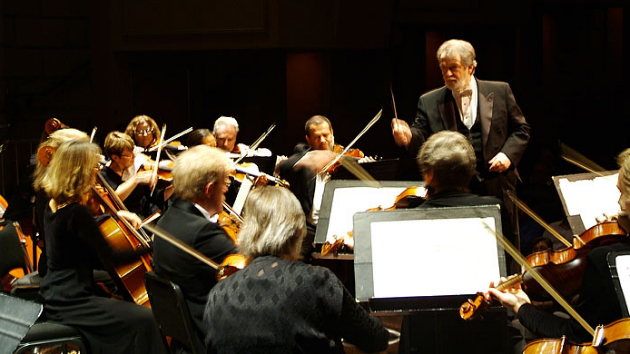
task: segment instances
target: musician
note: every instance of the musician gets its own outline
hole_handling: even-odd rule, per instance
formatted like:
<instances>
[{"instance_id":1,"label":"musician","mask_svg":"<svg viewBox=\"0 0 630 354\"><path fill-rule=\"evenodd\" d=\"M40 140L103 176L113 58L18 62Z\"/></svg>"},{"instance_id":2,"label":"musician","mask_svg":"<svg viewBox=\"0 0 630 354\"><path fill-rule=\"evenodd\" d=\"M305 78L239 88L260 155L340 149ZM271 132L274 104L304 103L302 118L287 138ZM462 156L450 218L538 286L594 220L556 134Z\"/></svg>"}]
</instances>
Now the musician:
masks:
<instances>
[{"instance_id":1,"label":"musician","mask_svg":"<svg viewBox=\"0 0 630 354\"><path fill-rule=\"evenodd\" d=\"M126 134L133 138L135 145L139 148L137 152L140 152L154 146L159 138L159 128L156 122L150 117L146 115L138 115L132 119L125 129Z\"/></svg>"},{"instance_id":2,"label":"musician","mask_svg":"<svg viewBox=\"0 0 630 354\"><path fill-rule=\"evenodd\" d=\"M451 131L440 131L430 136L422 146L417 156L417 163L428 191L426 201L417 208L421 209L489 205L501 205L503 233L510 229L509 218L503 207L500 200L491 196L480 196L469 192L470 181L475 175L476 160L475 151L469 140L462 133ZM403 330L401 334L401 348L405 347L418 348L424 345L431 349L433 344L437 347L440 343L434 343L438 331L450 331L458 334L462 346L466 346L470 352L477 352L483 342L470 337L471 329L471 324L462 322L450 323L447 318L456 314L446 311L436 313L428 312L405 316L403 320ZM448 328L443 324L442 319L448 323ZM425 237L439 236L426 234ZM451 348L458 343L450 343Z\"/></svg>"},{"instance_id":3,"label":"musician","mask_svg":"<svg viewBox=\"0 0 630 354\"><path fill-rule=\"evenodd\" d=\"M221 150L203 145L198 145L180 154L173 169L173 181L175 200L159 221L157 225L202 253L217 263L221 263L227 255L236 253L237 249L218 223L218 215L223 209L222 204L231 163ZM153 260L156 273L177 283L181 288L187 303L201 343L207 331L202 319L204 306L210 289L216 284L215 270L160 238L154 240L154 253Z\"/></svg>"},{"instance_id":4,"label":"musician","mask_svg":"<svg viewBox=\"0 0 630 354\"><path fill-rule=\"evenodd\" d=\"M42 250L37 269L40 276L44 276L47 271L47 258L45 250L45 231L43 227L43 217L48 204L49 199L43 189L43 181L48 165L50 161L47 153L42 153L42 156L47 158L37 159L35 169L32 176L32 180L29 184L33 188L31 196L27 199L35 199L35 204L33 210L35 214L34 217L35 226L39 233L39 241L42 241L38 245ZM63 142L74 140L81 141L90 141L87 134L76 129L68 128L58 130L50 134L49 137L38 146L38 151L47 151L51 154L50 158ZM9 212L11 203L4 216L9 219L12 219Z\"/></svg>"},{"instance_id":5,"label":"musician","mask_svg":"<svg viewBox=\"0 0 630 354\"><path fill-rule=\"evenodd\" d=\"M100 149L94 144L82 141L70 141L62 144L56 152L45 175L42 185L44 190L51 198L44 217L44 223L48 260L48 272L41 282L40 293L44 301L44 311L48 320L77 328L88 343L91 353L164 353L161 338L156 326L150 309L132 303L96 296L92 275L92 267L98 258L116 261L129 261L149 251L145 249L122 251L113 249L104 239L92 215L84 204L94 182L98 170Z\"/></svg>"},{"instance_id":6,"label":"musician","mask_svg":"<svg viewBox=\"0 0 630 354\"><path fill-rule=\"evenodd\" d=\"M307 226L307 232L302 249L302 255L307 258L313 248L313 244L320 206L325 184L330 177L326 174L317 173L336 156L332 151L334 144L333 128L329 119L320 115L314 115L305 122L305 136L307 144L301 143L297 144L294 150L294 154L278 165L279 174L289 182L292 190L299 201L306 216Z\"/></svg>"},{"instance_id":7,"label":"musician","mask_svg":"<svg viewBox=\"0 0 630 354\"><path fill-rule=\"evenodd\" d=\"M595 247L587 254L586 266L579 295L579 299L574 308L593 329L598 325L611 323L623 317L606 256L611 252L630 251L630 243L625 239L623 242L617 242ZM502 291L496 290L491 282L489 292L505 306L516 313L521 324L539 336L549 338L559 338L564 335L576 342L590 342L593 338L574 318L561 318L533 307L530 299L520 286ZM630 148L621 153L618 158L619 168L618 187L621 193L619 201L622 212L628 212L630 205ZM627 220L627 216L619 219L622 226Z\"/></svg>"},{"instance_id":8,"label":"musician","mask_svg":"<svg viewBox=\"0 0 630 354\"><path fill-rule=\"evenodd\" d=\"M187 145L189 148L195 146L203 144L212 147L217 147L217 143L215 138L211 131L207 129L196 129L191 132L188 135L187 141Z\"/></svg>"},{"instance_id":9,"label":"musician","mask_svg":"<svg viewBox=\"0 0 630 354\"><path fill-rule=\"evenodd\" d=\"M159 210L164 208L164 203L168 198L172 192L172 186L155 190L154 195L150 195L153 187L157 182L157 177L152 170L144 170L136 172L134 166L135 157L134 148L134 142L130 136L124 133L114 131L107 134L104 144L104 149L106 156L110 159L111 163L102 169L101 175L108 184L112 187L128 209L133 212L142 215L146 217Z\"/></svg>"},{"instance_id":10,"label":"musician","mask_svg":"<svg viewBox=\"0 0 630 354\"><path fill-rule=\"evenodd\" d=\"M482 195L492 195L502 200L508 211L513 229L507 236L519 247L517 208L507 196L507 191L515 192L518 175L516 168L528 144L530 127L517 104L508 83L478 80L474 75L477 64L475 51L471 43L461 40L450 40L443 43L437 51L437 57L445 84L445 86L426 93L419 98L416 117L411 128L405 121L396 118L392 119L392 130L396 144L405 148L410 156L414 156L424 141L431 135L439 131L445 130L460 131L472 142L477 159L476 174L470 185L473 192Z\"/></svg>"},{"instance_id":11,"label":"musician","mask_svg":"<svg viewBox=\"0 0 630 354\"><path fill-rule=\"evenodd\" d=\"M296 198L285 188L267 186L255 189L246 201L243 227L239 235L239 248L241 253L252 260L248 266L220 282L210 291L204 317L209 330L206 335L206 343L213 353L343 353L341 338L368 352L383 351L387 345L388 333L379 320L371 316L359 306L338 278L327 268L308 265L298 261L301 240L305 233L305 216Z\"/></svg>"},{"instance_id":12,"label":"musician","mask_svg":"<svg viewBox=\"0 0 630 354\"><path fill-rule=\"evenodd\" d=\"M259 148L254 151L250 149L248 145L240 143L236 144L237 136L239 132L239 126L237 120L232 117L221 116L214 122L213 133L216 139L217 147L227 152L239 155L260 156L265 157L272 156L271 150L264 148Z\"/></svg>"}]
</instances>

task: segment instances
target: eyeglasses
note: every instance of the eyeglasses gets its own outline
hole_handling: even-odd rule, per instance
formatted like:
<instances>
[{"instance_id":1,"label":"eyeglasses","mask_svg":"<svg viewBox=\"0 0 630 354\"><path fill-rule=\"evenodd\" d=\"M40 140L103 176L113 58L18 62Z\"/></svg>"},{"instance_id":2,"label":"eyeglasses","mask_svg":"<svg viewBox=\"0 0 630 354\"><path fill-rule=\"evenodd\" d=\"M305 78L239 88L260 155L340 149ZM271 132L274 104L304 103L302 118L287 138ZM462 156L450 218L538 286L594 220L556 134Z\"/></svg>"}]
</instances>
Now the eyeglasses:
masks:
<instances>
[{"instance_id":1,"label":"eyeglasses","mask_svg":"<svg viewBox=\"0 0 630 354\"><path fill-rule=\"evenodd\" d=\"M152 128L146 128L148 129L141 130L137 130L136 129L135 134L143 136L146 136L153 133L154 131L154 129Z\"/></svg>"}]
</instances>

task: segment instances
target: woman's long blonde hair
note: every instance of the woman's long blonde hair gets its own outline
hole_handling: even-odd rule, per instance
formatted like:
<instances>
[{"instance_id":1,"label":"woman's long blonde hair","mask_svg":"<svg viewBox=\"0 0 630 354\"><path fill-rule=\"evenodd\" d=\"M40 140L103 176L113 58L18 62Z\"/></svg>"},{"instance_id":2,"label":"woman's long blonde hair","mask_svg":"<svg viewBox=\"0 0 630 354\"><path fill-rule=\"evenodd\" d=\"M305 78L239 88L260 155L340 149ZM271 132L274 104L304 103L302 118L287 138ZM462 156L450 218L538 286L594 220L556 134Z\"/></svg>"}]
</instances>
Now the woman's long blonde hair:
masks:
<instances>
[{"instance_id":1,"label":"woman's long blonde hair","mask_svg":"<svg viewBox=\"0 0 630 354\"><path fill-rule=\"evenodd\" d=\"M94 183L99 161L100 148L95 144L88 142L75 140L65 142L58 148L47 169L42 183L44 192L58 204L77 202L82 202Z\"/></svg>"},{"instance_id":2,"label":"woman's long blonde hair","mask_svg":"<svg viewBox=\"0 0 630 354\"><path fill-rule=\"evenodd\" d=\"M59 147L63 143L67 141L74 140L89 141L89 137L86 133L75 129L70 128L66 129L61 129L54 132L38 146L38 157L40 151L43 149L53 149L48 151L53 154ZM33 176L33 182L34 190L38 191L42 190L42 185L47 167L43 162L38 159Z\"/></svg>"}]
</instances>

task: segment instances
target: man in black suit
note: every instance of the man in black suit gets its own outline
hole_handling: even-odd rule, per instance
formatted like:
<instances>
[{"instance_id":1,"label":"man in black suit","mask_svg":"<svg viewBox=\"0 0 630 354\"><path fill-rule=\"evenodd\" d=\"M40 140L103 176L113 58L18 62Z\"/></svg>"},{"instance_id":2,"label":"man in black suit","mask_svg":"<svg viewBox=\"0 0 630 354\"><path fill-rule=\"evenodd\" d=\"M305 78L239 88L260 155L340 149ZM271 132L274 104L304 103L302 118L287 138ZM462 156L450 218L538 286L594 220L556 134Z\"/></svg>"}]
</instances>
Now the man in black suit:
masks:
<instances>
[{"instance_id":1,"label":"man in black suit","mask_svg":"<svg viewBox=\"0 0 630 354\"><path fill-rule=\"evenodd\" d=\"M392 131L397 144L406 148L409 156L415 157L420 147L430 135L443 130L458 131L468 137L474 148L477 161L476 176L471 183L471 191L481 195L492 195L502 200L508 211L514 229L510 239L518 246L518 222L516 207L507 196L508 191L515 192L518 175L516 168L528 144L530 127L520 109L508 84L503 82L477 80L473 75L477 65L474 49L470 43L460 40L450 40L443 43L437 51L437 55L445 86L422 95L418 101L417 114L411 128L405 121L396 118L392 119Z\"/></svg>"},{"instance_id":2,"label":"man in black suit","mask_svg":"<svg viewBox=\"0 0 630 354\"><path fill-rule=\"evenodd\" d=\"M227 185L230 162L221 150L203 145L198 145L179 155L172 172L173 176L174 193L177 199L157 223L160 227L199 251L217 263L221 263L226 256L237 252L235 245L217 223ZM203 320L203 313L209 291L217 283L215 270L160 238L156 238L153 247L153 260L156 273L178 284L182 290L197 330L199 340L203 343L206 330Z\"/></svg>"},{"instance_id":3,"label":"man in black suit","mask_svg":"<svg viewBox=\"0 0 630 354\"><path fill-rule=\"evenodd\" d=\"M328 118L316 114L305 123L305 137L308 144L301 143L296 145L293 155L278 165L279 175L290 183L291 189L299 201L306 216L307 226L307 234L304 238L301 255L307 258L312 250L316 227L319 215L319 209L325 183L328 179L327 174L321 174L317 173L331 160L336 156L333 152L334 140L333 128Z\"/></svg>"}]
</instances>

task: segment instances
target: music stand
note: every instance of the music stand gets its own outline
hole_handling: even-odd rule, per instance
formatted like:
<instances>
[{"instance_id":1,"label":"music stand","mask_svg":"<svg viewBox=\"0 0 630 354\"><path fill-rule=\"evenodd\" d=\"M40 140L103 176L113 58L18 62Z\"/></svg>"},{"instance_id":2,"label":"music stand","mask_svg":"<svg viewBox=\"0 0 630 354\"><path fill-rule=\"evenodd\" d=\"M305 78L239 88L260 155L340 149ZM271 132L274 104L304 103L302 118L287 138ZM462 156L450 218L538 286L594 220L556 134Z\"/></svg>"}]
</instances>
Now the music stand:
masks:
<instances>
[{"instance_id":1,"label":"music stand","mask_svg":"<svg viewBox=\"0 0 630 354\"><path fill-rule=\"evenodd\" d=\"M354 254L356 297L358 301L369 301L372 311L385 311L408 312L441 309L455 309L477 292L487 289L489 282L507 275L505 255L492 232L502 235L500 209L498 205L355 213L354 218Z\"/></svg>"},{"instance_id":2,"label":"music stand","mask_svg":"<svg viewBox=\"0 0 630 354\"><path fill-rule=\"evenodd\" d=\"M579 234L598 223L596 219L605 215L617 215L619 208L618 203L620 193L616 186L617 184L617 171L606 171L598 174L592 173L585 173L568 175L554 176L552 178L557 191L560 197L567 220L574 234Z\"/></svg>"},{"instance_id":3,"label":"music stand","mask_svg":"<svg viewBox=\"0 0 630 354\"><path fill-rule=\"evenodd\" d=\"M266 156L265 157L255 156L246 157L242 159L241 163L249 162L254 163L258 166L259 171L273 176L275 167L276 159L276 155Z\"/></svg>"},{"instance_id":4,"label":"music stand","mask_svg":"<svg viewBox=\"0 0 630 354\"><path fill-rule=\"evenodd\" d=\"M400 159L395 159L385 159L362 163L359 165L375 179L381 181L397 180L399 168L401 162ZM342 166L342 168L338 168L336 172L332 176L332 180L353 180L358 178Z\"/></svg>"},{"instance_id":5,"label":"music stand","mask_svg":"<svg viewBox=\"0 0 630 354\"><path fill-rule=\"evenodd\" d=\"M630 316L629 310L630 306L630 251L622 251L618 252L610 252L607 258L614 286L623 316L625 318Z\"/></svg>"},{"instance_id":6,"label":"music stand","mask_svg":"<svg viewBox=\"0 0 630 354\"><path fill-rule=\"evenodd\" d=\"M380 181L382 188L367 187L365 182L357 180L333 180L326 183L320 209L319 218L315 236L315 242L319 247L334 235L341 236L353 229L353 216L355 212L364 212L365 210L379 206L388 207L392 205L396 197L402 192L409 187L416 186L423 186L425 182L417 181Z\"/></svg>"}]
</instances>

